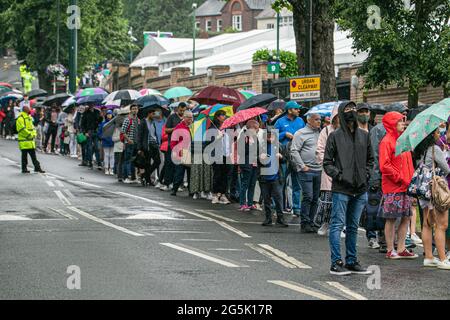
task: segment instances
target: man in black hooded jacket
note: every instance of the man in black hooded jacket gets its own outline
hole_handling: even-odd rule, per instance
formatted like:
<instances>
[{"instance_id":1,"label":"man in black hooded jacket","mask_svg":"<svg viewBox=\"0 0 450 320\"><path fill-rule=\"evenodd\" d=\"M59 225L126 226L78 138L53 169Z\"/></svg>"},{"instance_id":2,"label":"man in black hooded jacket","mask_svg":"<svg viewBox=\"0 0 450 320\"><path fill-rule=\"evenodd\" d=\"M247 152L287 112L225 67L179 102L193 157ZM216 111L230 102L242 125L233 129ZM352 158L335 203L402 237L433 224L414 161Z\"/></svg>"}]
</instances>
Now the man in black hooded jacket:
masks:
<instances>
[{"instance_id":1,"label":"man in black hooded jacket","mask_svg":"<svg viewBox=\"0 0 450 320\"><path fill-rule=\"evenodd\" d=\"M373 163L372 150L368 133L358 127L357 122L356 104L348 101L340 104L338 114L341 125L339 129L330 134L325 151L323 163L324 170L333 180L332 186L333 200L330 224L330 234L329 238L332 263L330 273L337 275L348 275L352 273L369 274L367 270L362 267L357 259L357 250L356 245L360 218L367 201L368 179ZM346 228L346 262L345 266L341 259L340 236L345 224Z\"/></svg>"}]
</instances>

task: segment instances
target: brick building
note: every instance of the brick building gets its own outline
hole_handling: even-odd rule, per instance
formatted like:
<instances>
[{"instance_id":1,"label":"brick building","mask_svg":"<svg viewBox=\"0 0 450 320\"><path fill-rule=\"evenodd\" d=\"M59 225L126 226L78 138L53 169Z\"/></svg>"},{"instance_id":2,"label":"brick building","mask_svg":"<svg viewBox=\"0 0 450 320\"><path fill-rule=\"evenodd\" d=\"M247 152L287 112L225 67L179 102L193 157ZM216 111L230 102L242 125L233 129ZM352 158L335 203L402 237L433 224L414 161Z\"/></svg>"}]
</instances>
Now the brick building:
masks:
<instances>
[{"instance_id":1,"label":"brick building","mask_svg":"<svg viewBox=\"0 0 450 320\"><path fill-rule=\"evenodd\" d=\"M256 19L259 14L271 6L273 0L232 0L228 1L212 0L208 0L196 10L197 23L197 27L201 32L201 34L206 34L209 32L222 32L227 29L231 28L239 32L243 31L244 32L257 29L258 25Z\"/></svg>"}]
</instances>

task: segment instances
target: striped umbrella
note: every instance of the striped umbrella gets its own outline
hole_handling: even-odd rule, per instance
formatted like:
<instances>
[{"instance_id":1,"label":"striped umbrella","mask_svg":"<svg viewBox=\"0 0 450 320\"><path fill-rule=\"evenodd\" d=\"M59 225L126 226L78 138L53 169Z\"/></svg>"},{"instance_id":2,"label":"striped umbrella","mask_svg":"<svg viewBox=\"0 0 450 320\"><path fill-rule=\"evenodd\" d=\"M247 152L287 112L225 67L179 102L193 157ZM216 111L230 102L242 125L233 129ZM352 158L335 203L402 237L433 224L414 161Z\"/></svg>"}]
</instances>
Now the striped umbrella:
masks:
<instances>
[{"instance_id":1,"label":"striped umbrella","mask_svg":"<svg viewBox=\"0 0 450 320\"><path fill-rule=\"evenodd\" d=\"M239 91L247 100L257 95L257 93L253 91L249 90L241 90Z\"/></svg>"},{"instance_id":2,"label":"striped umbrella","mask_svg":"<svg viewBox=\"0 0 450 320\"><path fill-rule=\"evenodd\" d=\"M138 91L134 90L120 90L114 92L110 94L104 99L103 104L106 105L111 105L111 104L119 102L121 104L118 106L125 106L130 104L134 102L141 97L141 95Z\"/></svg>"},{"instance_id":3,"label":"striped umbrella","mask_svg":"<svg viewBox=\"0 0 450 320\"><path fill-rule=\"evenodd\" d=\"M200 113L198 120L208 117L212 120L217 112L221 110L225 111L227 117L232 117L234 114L233 106L220 104L217 104Z\"/></svg>"},{"instance_id":4,"label":"striped umbrella","mask_svg":"<svg viewBox=\"0 0 450 320\"><path fill-rule=\"evenodd\" d=\"M141 95L142 96L161 95L162 95L161 92L160 92L157 90L146 88L144 89L143 89L139 92Z\"/></svg>"},{"instance_id":5,"label":"striped umbrella","mask_svg":"<svg viewBox=\"0 0 450 320\"><path fill-rule=\"evenodd\" d=\"M194 122L190 129L191 130L191 134L193 141L204 141L205 139L207 129L211 126L211 121L206 117L201 119Z\"/></svg>"}]
</instances>

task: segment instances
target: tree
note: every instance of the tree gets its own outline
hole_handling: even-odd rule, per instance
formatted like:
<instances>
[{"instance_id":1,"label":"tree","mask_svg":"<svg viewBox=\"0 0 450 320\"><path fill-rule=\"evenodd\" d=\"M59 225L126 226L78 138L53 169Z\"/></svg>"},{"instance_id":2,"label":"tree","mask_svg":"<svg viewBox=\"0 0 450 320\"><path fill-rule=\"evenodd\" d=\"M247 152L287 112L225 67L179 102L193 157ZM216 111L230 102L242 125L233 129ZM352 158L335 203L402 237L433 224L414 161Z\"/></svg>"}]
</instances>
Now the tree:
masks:
<instances>
[{"instance_id":1,"label":"tree","mask_svg":"<svg viewBox=\"0 0 450 320\"><path fill-rule=\"evenodd\" d=\"M288 51L280 50L280 61L286 65L286 69L280 71L280 78L286 78L295 76L298 74L297 59L296 54ZM253 62L260 61L269 61L271 57L277 56L276 50L260 49L253 55Z\"/></svg>"},{"instance_id":2,"label":"tree","mask_svg":"<svg viewBox=\"0 0 450 320\"><path fill-rule=\"evenodd\" d=\"M57 21L57 12L56 1L38 0L19 0L11 2L9 6L2 14L2 20L7 27L5 31L5 37L9 46L15 49L19 60L25 60L27 65L33 70L38 72L41 85L46 88L47 78L45 72L47 66L56 63ZM126 20L122 16L123 5L121 0L110 0L107 7L102 0L84 0L79 2L81 13L81 21L82 25L79 31L79 46L78 73L82 73L86 68L94 63L110 59L123 59L131 47ZM65 10L69 5L69 0L61 0L60 49L60 61L63 65L68 66L69 31L65 24L67 15Z\"/></svg>"},{"instance_id":3,"label":"tree","mask_svg":"<svg viewBox=\"0 0 450 320\"><path fill-rule=\"evenodd\" d=\"M364 75L366 88L383 87L393 84L400 86L407 86L409 106L414 108L418 103L418 88L431 84L435 86L443 86L448 85L450 78L450 38L449 34L450 10L450 0L414 0L410 1L394 0L387 1L361 0L336 0L336 6L335 10L339 25L345 30L349 30L354 41L354 46L357 51L362 52L366 51L370 54L359 70L359 75Z\"/></svg>"},{"instance_id":4,"label":"tree","mask_svg":"<svg viewBox=\"0 0 450 320\"><path fill-rule=\"evenodd\" d=\"M312 51L311 74L321 74L321 101L333 101L337 99L337 94L334 59L334 38L335 22L332 16L333 12L332 9L334 4L334 0L308 0L312 2ZM294 29L296 40L298 67L298 73L301 75L306 75L305 63L306 53L306 43L308 28L307 24L309 12L306 5L309 1L301 0L275 0L273 7L278 13L283 7L287 8L293 12Z\"/></svg>"},{"instance_id":5,"label":"tree","mask_svg":"<svg viewBox=\"0 0 450 320\"><path fill-rule=\"evenodd\" d=\"M151 1L145 0L123 0L125 7L125 16L129 23L133 28L136 38L138 38L138 44L142 49L144 42L143 31L156 31L173 32L175 37L192 37L193 30L192 19L192 3L195 2L199 7L206 0L192 0L188 1L170 0L155 0Z\"/></svg>"}]
</instances>

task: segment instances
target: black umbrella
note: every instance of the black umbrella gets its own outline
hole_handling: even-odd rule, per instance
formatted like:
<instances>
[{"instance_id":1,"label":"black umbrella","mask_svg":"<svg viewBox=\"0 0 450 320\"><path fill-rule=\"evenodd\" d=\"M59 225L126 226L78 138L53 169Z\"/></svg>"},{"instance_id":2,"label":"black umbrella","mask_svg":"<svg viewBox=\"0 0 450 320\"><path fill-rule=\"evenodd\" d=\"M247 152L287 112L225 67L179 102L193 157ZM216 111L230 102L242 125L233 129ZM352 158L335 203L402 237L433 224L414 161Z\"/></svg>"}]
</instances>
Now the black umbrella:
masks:
<instances>
[{"instance_id":1,"label":"black umbrella","mask_svg":"<svg viewBox=\"0 0 450 320\"><path fill-rule=\"evenodd\" d=\"M248 109L255 107L265 107L269 104L277 100L277 96L274 95L270 93L267 93L263 94L257 95L249 99L240 105L237 111L240 111Z\"/></svg>"},{"instance_id":2,"label":"black umbrella","mask_svg":"<svg viewBox=\"0 0 450 320\"><path fill-rule=\"evenodd\" d=\"M73 104L68 106L67 106L63 108L63 112L66 113L72 112L70 111L75 108L75 105Z\"/></svg>"},{"instance_id":3,"label":"black umbrella","mask_svg":"<svg viewBox=\"0 0 450 320\"><path fill-rule=\"evenodd\" d=\"M57 105L61 105L69 98L73 96L65 93L60 93L62 94L58 94L47 97L43 103L44 106L51 106L55 103Z\"/></svg>"},{"instance_id":4,"label":"black umbrella","mask_svg":"<svg viewBox=\"0 0 450 320\"><path fill-rule=\"evenodd\" d=\"M28 93L29 99L32 99L40 97L44 97L48 95L47 91L40 89L37 89L33 90Z\"/></svg>"},{"instance_id":5,"label":"black umbrella","mask_svg":"<svg viewBox=\"0 0 450 320\"><path fill-rule=\"evenodd\" d=\"M146 108L154 106L158 107L167 106L170 104L169 100L161 96L157 95L147 95L138 99L136 102L141 108Z\"/></svg>"},{"instance_id":6,"label":"black umbrella","mask_svg":"<svg viewBox=\"0 0 450 320\"><path fill-rule=\"evenodd\" d=\"M287 103L283 100L279 99L271 103L270 104L268 107L268 111L274 111L278 109L280 109L285 110L286 104Z\"/></svg>"}]
</instances>

